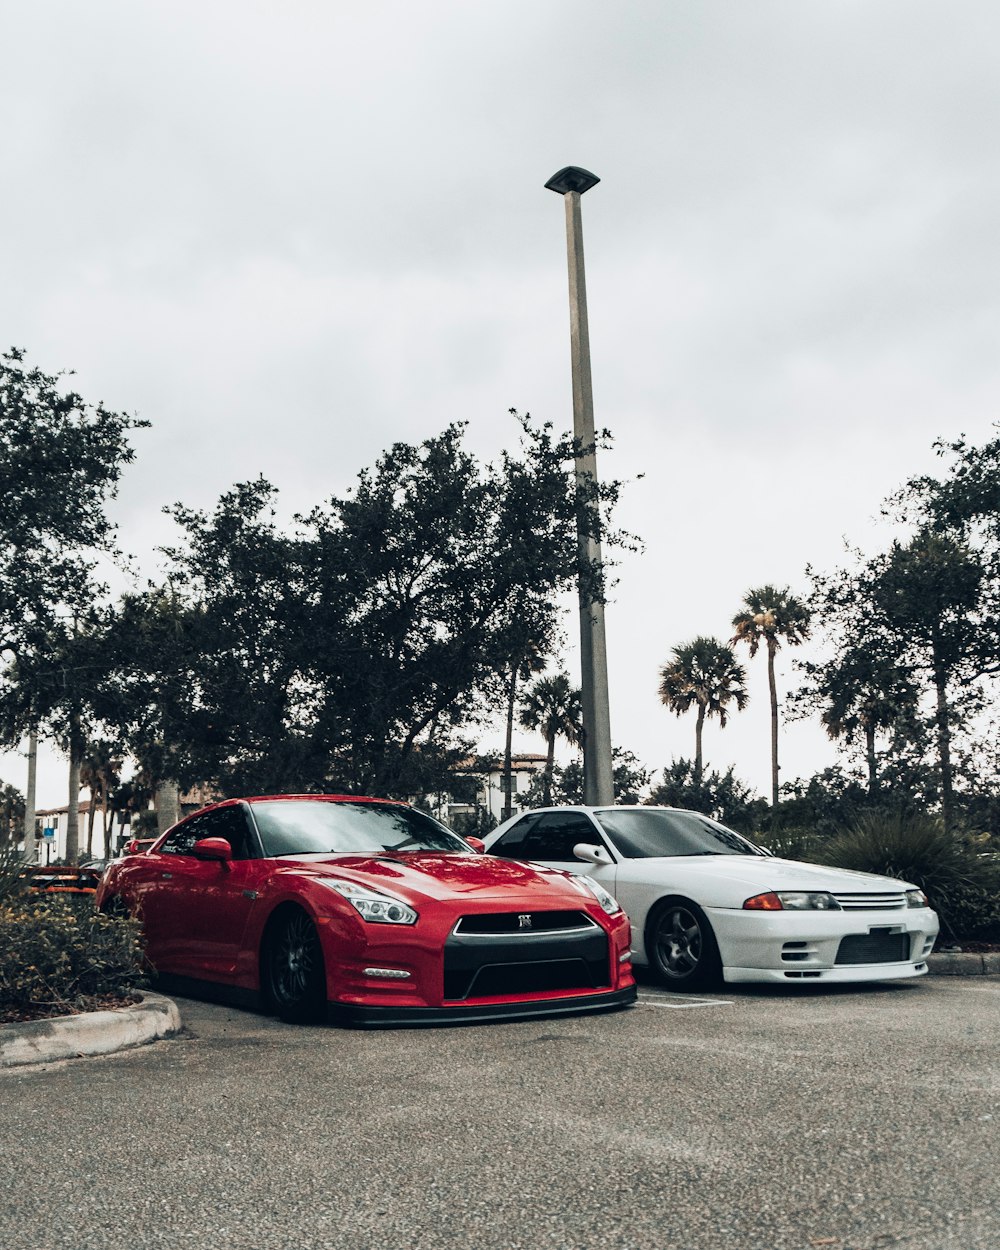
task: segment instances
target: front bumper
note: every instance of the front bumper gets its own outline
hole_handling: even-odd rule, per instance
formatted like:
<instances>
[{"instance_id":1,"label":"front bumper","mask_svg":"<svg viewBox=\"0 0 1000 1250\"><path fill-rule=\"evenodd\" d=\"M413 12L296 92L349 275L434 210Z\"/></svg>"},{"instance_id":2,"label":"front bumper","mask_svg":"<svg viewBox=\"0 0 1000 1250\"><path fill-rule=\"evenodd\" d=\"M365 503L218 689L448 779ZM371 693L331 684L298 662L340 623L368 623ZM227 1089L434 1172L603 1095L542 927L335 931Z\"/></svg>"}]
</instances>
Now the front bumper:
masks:
<instances>
[{"instance_id":1,"label":"front bumper","mask_svg":"<svg viewBox=\"0 0 1000 1250\"><path fill-rule=\"evenodd\" d=\"M555 999L548 997L527 1001L480 1003L461 1003L447 1007L370 1006L356 1004L332 1003L328 1004L328 1019L333 1023L364 1027L410 1027L452 1025L526 1019L544 1016L578 1014L621 1009L636 1002L637 988L634 983L619 990Z\"/></svg>"},{"instance_id":2,"label":"front bumper","mask_svg":"<svg viewBox=\"0 0 1000 1250\"><path fill-rule=\"evenodd\" d=\"M722 955L724 981L728 983L759 982L789 984L826 982L845 983L913 978L924 975L939 927L936 913L926 908L881 911L763 912L706 908ZM875 953L882 945L897 952L880 957L874 953L869 961L845 954L846 949L869 940Z\"/></svg>"}]
</instances>

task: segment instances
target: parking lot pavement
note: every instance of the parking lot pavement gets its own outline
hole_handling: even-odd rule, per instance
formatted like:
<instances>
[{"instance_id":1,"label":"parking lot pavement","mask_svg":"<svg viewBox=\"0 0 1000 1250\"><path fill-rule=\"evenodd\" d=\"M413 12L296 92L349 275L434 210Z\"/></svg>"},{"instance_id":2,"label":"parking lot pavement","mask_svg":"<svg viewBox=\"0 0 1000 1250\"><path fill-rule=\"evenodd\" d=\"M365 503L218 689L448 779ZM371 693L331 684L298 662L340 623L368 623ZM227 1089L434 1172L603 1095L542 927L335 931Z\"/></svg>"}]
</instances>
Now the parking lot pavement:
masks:
<instances>
[{"instance_id":1,"label":"parking lot pavement","mask_svg":"<svg viewBox=\"0 0 1000 1250\"><path fill-rule=\"evenodd\" d=\"M355 1248L557 1250L885 1250L996 1250L1000 1243L1000 1196L995 1172L1000 1121L1000 982L946 979L800 992L732 987L725 994L675 997L645 985L635 1008L614 1014L462 1028L368 1032L290 1026L250 1013L178 999L188 1035L115 1056L0 1072L0 1244L7 1250L116 1250L120 1247L186 1247L240 1250Z\"/></svg>"}]
</instances>

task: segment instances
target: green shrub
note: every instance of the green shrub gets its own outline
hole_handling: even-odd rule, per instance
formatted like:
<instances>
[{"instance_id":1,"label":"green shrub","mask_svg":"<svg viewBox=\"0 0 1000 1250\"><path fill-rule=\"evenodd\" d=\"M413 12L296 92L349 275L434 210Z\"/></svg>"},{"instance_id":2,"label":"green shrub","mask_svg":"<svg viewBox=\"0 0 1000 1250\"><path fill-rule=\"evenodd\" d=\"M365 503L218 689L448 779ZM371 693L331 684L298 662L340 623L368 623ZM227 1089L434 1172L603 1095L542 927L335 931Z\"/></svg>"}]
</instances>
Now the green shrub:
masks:
<instances>
[{"instance_id":1,"label":"green shrub","mask_svg":"<svg viewBox=\"0 0 1000 1250\"><path fill-rule=\"evenodd\" d=\"M111 917L97 913L90 898L24 896L0 900L0 1014L53 1015L85 1009L104 996L127 996L143 983L143 946L141 928L136 921Z\"/></svg>"},{"instance_id":2,"label":"green shrub","mask_svg":"<svg viewBox=\"0 0 1000 1250\"><path fill-rule=\"evenodd\" d=\"M940 818L893 812L865 814L852 826L814 849L817 860L834 866L896 877L911 882L924 890L940 918L943 936L952 939L1000 939L1000 864L996 857L984 851L982 841L946 830Z\"/></svg>"},{"instance_id":3,"label":"green shrub","mask_svg":"<svg viewBox=\"0 0 1000 1250\"><path fill-rule=\"evenodd\" d=\"M0 847L0 902L17 895L23 894L28 888L21 875L25 865L20 852L11 843Z\"/></svg>"},{"instance_id":4,"label":"green shrub","mask_svg":"<svg viewBox=\"0 0 1000 1250\"><path fill-rule=\"evenodd\" d=\"M776 856L789 859L810 861L816 859L817 838L813 829L792 826L773 829L759 829L747 835L751 841L769 850Z\"/></svg>"}]
</instances>

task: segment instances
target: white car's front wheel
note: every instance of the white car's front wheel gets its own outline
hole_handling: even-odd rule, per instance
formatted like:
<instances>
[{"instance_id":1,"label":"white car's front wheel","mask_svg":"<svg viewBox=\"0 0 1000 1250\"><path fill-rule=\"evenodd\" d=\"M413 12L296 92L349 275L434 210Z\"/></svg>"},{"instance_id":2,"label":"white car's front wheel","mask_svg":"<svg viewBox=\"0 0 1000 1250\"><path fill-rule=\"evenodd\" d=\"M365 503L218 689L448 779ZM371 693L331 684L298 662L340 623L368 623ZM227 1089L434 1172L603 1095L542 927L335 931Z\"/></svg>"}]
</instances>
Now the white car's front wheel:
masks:
<instances>
[{"instance_id":1,"label":"white car's front wheel","mask_svg":"<svg viewBox=\"0 0 1000 1250\"><path fill-rule=\"evenodd\" d=\"M704 989L716 985L721 977L721 962L717 944L709 922L704 913L695 903L683 898L664 898L650 912L645 935L647 956L651 970L667 988L677 991Z\"/></svg>"}]
</instances>

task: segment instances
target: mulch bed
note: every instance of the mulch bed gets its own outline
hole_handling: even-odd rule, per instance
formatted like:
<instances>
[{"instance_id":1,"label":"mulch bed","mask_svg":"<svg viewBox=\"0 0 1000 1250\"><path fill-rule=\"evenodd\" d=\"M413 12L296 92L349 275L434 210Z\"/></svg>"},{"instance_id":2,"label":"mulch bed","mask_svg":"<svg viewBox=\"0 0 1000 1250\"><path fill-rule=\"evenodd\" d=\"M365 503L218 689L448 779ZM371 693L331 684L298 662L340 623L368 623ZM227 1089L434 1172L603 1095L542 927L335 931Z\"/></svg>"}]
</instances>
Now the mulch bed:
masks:
<instances>
[{"instance_id":1,"label":"mulch bed","mask_svg":"<svg viewBox=\"0 0 1000 1250\"><path fill-rule=\"evenodd\" d=\"M56 1003L20 1005L16 1006L0 1003L0 1024L20 1023L79 1014L86 1012L115 1009L134 1005L142 1001L142 995L136 992L124 995L114 994L84 996L71 1003Z\"/></svg>"}]
</instances>

